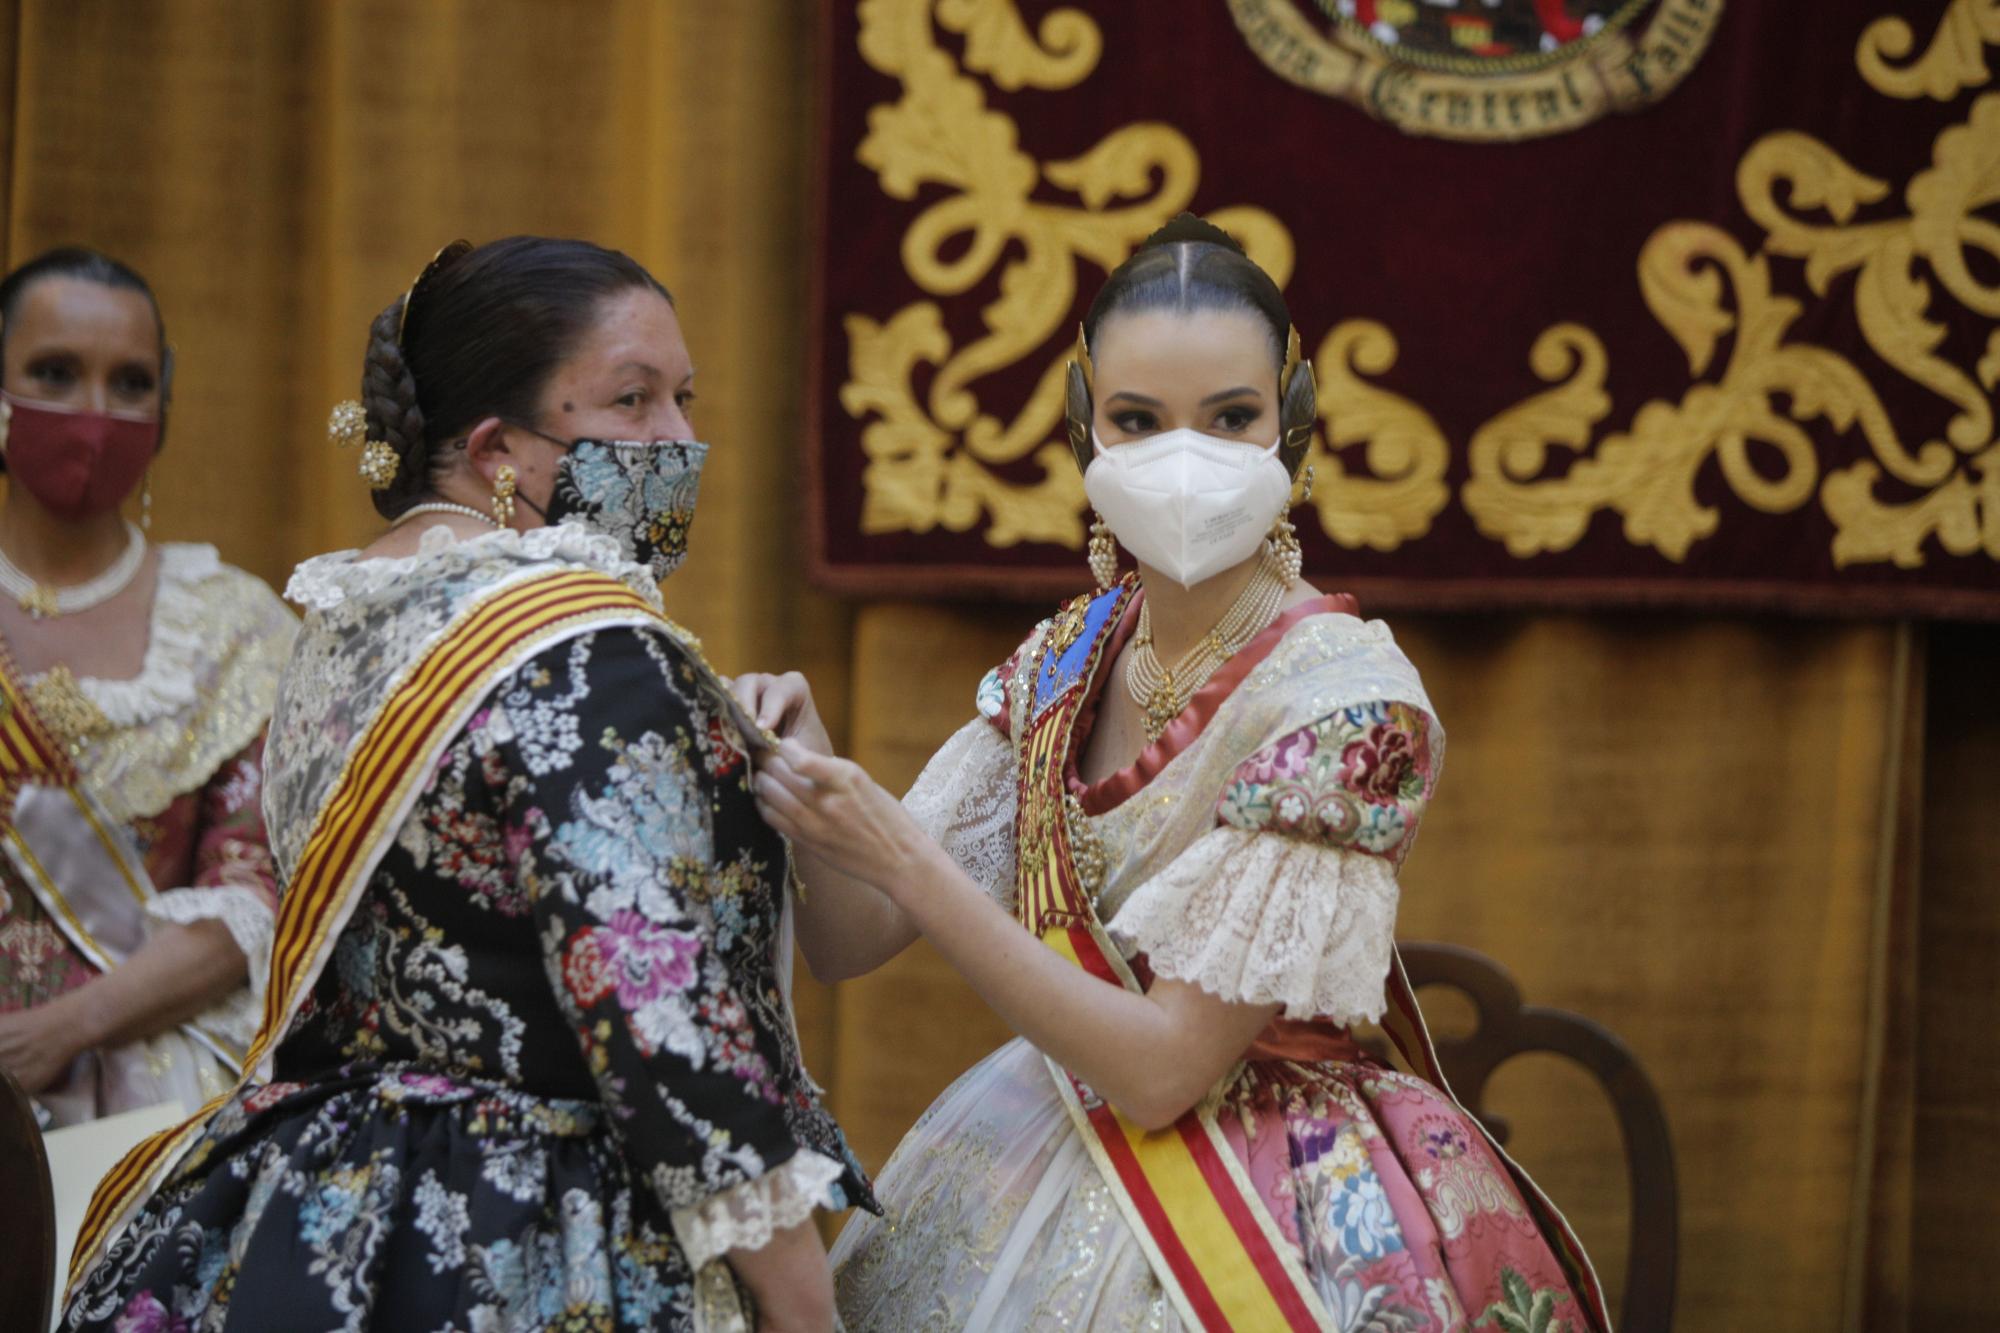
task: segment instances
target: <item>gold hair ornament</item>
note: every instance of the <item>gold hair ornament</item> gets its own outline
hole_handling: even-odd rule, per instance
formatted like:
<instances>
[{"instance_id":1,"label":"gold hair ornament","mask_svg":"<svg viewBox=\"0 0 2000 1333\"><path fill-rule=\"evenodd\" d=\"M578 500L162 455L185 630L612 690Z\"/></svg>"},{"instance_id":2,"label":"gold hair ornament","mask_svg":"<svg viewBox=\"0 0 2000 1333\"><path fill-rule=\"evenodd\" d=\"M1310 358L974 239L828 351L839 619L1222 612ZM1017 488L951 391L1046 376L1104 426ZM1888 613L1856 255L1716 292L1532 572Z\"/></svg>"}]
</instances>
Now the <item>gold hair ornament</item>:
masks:
<instances>
[{"instance_id":1,"label":"gold hair ornament","mask_svg":"<svg viewBox=\"0 0 2000 1333\"><path fill-rule=\"evenodd\" d=\"M1094 454L1092 431L1094 376L1083 325L1079 322L1074 357L1067 363L1065 418L1069 445L1080 472L1087 470Z\"/></svg>"},{"instance_id":2,"label":"gold hair ornament","mask_svg":"<svg viewBox=\"0 0 2000 1333\"><path fill-rule=\"evenodd\" d=\"M329 416L327 428L329 440L338 448L360 448L358 471L373 491L387 490L394 482L401 462L396 451L386 440L368 438L366 410L359 401L345 400L334 406Z\"/></svg>"},{"instance_id":3,"label":"gold hair ornament","mask_svg":"<svg viewBox=\"0 0 2000 1333\"><path fill-rule=\"evenodd\" d=\"M1309 451L1317 413L1316 377L1311 362L1303 357L1298 329L1294 326L1288 330L1285 360L1278 379L1281 429L1278 456L1290 476L1296 479ZM1094 455L1092 428L1094 393L1094 372L1082 324L1079 324L1074 355L1067 364L1065 415L1068 442L1080 472L1087 469Z\"/></svg>"}]
</instances>

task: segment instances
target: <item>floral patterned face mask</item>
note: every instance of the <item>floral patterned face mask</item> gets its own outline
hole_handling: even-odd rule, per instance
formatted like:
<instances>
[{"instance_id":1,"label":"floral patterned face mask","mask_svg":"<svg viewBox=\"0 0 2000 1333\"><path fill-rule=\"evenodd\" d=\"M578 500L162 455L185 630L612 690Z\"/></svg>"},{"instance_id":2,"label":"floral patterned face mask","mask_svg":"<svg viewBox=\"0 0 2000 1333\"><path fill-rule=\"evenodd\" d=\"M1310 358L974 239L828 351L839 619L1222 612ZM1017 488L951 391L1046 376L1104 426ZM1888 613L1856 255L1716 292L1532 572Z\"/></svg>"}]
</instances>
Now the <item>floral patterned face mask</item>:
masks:
<instances>
[{"instance_id":1,"label":"floral patterned face mask","mask_svg":"<svg viewBox=\"0 0 2000 1333\"><path fill-rule=\"evenodd\" d=\"M585 439L563 442L569 450L556 470L552 495L544 518L548 523L569 522L616 539L625 558L647 566L656 580L665 580L685 559L702 468L710 447L698 441L659 440L650 442Z\"/></svg>"},{"instance_id":2,"label":"floral patterned face mask","mask_svg":"<svg viewBox=\"0 0 2000 1333\"><path fill-rule=\"evenodd\" d=\"M694 524L694 498L702 486L702 464L708 461L708 447L699 440L560 440L529 425L522 428L568 450L556 468L556 485L541 516L545 523L570 522L616 540L623 558L651 569L655 580L663 580L688 558L688 528Z\"/></svg>"}]
</instances>

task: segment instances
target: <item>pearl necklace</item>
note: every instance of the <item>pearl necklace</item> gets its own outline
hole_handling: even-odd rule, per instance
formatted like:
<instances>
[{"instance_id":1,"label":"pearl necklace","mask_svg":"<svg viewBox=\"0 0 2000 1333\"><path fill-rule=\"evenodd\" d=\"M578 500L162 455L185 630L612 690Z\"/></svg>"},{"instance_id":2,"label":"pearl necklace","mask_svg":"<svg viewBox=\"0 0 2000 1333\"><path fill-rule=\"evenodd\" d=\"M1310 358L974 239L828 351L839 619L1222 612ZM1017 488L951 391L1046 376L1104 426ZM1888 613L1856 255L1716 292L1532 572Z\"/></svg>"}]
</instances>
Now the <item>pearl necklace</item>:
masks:
<instances>
[{"instance_id":1,"label":"pearl necklace","mask_svg":"<svg viewBox=\"0 0 2000 1333\"><path fill-rule=\"evenodd\" d=\"M1278 558L1267 548L1250 580L1220 621L1170 667L1162 666L1154 648L1149 603L1143 603L1125 673L1128 693L1144 711L1147 740L1156 742L1199 689L1231 657L1274 620L1290 585Z\"/></svg>"},{"instance_id":2,"label":"pearl necklace","mask_svg":"<svg viewBox=\"0 0 2000 1333\"><path fill-rule=\"evenodd\" d=\"M397 516L392 525L397 527L409 519L427 513L459 515L477 520L497 529L502 526L492 517L472 507L452 502L437 501L421 503L410 507Z\"/></svg>"},{"instance_id":3,"label":"pearl necklace","mask_svg":"<svg viewBox=\"0 0 2000 1333\"><path fill-rule=\"evenodd\" d=\"M64 587L42 583L29 576L0 550L0 588L15 599L24 611L37 620L78 613L105 603L124 591L132 582L145 560L146 542L140 529L127 522L127 546L106 570L84 582Z\"/></svg>"}]
</instances>

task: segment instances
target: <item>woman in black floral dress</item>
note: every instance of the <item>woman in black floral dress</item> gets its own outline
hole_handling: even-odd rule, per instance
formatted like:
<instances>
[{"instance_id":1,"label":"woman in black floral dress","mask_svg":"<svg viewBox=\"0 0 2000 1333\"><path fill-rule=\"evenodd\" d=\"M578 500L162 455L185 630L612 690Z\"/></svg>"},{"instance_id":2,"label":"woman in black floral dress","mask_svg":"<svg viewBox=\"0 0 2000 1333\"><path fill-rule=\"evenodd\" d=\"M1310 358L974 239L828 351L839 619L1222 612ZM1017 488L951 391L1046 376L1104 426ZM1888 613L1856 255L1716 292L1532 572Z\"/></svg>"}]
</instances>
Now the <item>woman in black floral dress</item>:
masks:
<instances>
[{"instance_id":1,"label":"woman in black floral dress","mask_svg":"<svg viewBox=\"0 0 2000 1333\"><path fill-rule=\"evenodd\" d=\"M703 453L686 421L691 365L667 294L632 260L582 243L522 238L448 250L376 321L366 371L364 468L393 527L368 550L307 561L287 590L307 615L270 732L267 814L286 886L261 1071L177 1140L134 1155L100 1195L64 1316L70 1330L401 1329L828 1328L830 1289L811 1211L872 1204L866 1184L801 1064L786 994L788 848L756 815L741 735L696 644L659 613L657 582L680 561ZM310 928L320 902L335 925Z\"/></svg>"}]
</instances>

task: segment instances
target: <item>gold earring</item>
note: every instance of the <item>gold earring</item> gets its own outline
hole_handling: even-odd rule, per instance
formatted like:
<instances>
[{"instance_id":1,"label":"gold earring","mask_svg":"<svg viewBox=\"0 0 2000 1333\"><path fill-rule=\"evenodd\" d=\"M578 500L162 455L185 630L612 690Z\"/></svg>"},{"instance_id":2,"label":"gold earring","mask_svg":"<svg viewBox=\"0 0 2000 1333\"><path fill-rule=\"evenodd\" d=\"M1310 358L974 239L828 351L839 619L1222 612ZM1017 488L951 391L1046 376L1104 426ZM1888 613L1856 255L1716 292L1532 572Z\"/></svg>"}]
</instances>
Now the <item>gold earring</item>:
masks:
<instances>
[{"instance_id":1,"label":"gold earring","mask_svg":"<svg viewBox=\"0 0 2000 1333\"><path fill-rule=\"evenodd\" d=\"M1290 510L1297 505L1306 503L1310 499L1314 475L1312 467L1309 463L1303 470L1301 477L1301 492L1298 498L1287 505L1287 509L1279 515L1268 538L1269 546L1287 586L1298 581L1302 575L1303 561L1302 549L1295 526L1290 519Z\"/></svg>"},{"instance_id":2,"label":"gold earring","mask_svg":"<svg viewBox=\"0 0 2000 1333\"><path fill-rule=\"evenodd\" d=\"M516 470L511 464L502 464L495 472L491 505L495 519L501 527L510 527L515 507L515 494L517 489Z\"/></svg>"},{"instance_id":3,"label":"gold earring","mask_svg":"<svg viewBox=\"0 0 2000 1333\"><path fill-rule=\"evenodd\" d=\"M1118 580L1117 548L1110 529L1101 517L1094 514L1088 548L1088 564L1098 587L1102 589L1109 589Z\"/></svg>"},{"instance_id":4,"label":"gold earring","mask_svg":"<svg viewBox=\"0 0 2000 1333\"><path fill-rule=\"evenodd\" d=\"M142 484L140 525L142 532L150 533L152 522L153 497L150 482L150 467L147 468Z\"/></svg>"}]
</instances>

